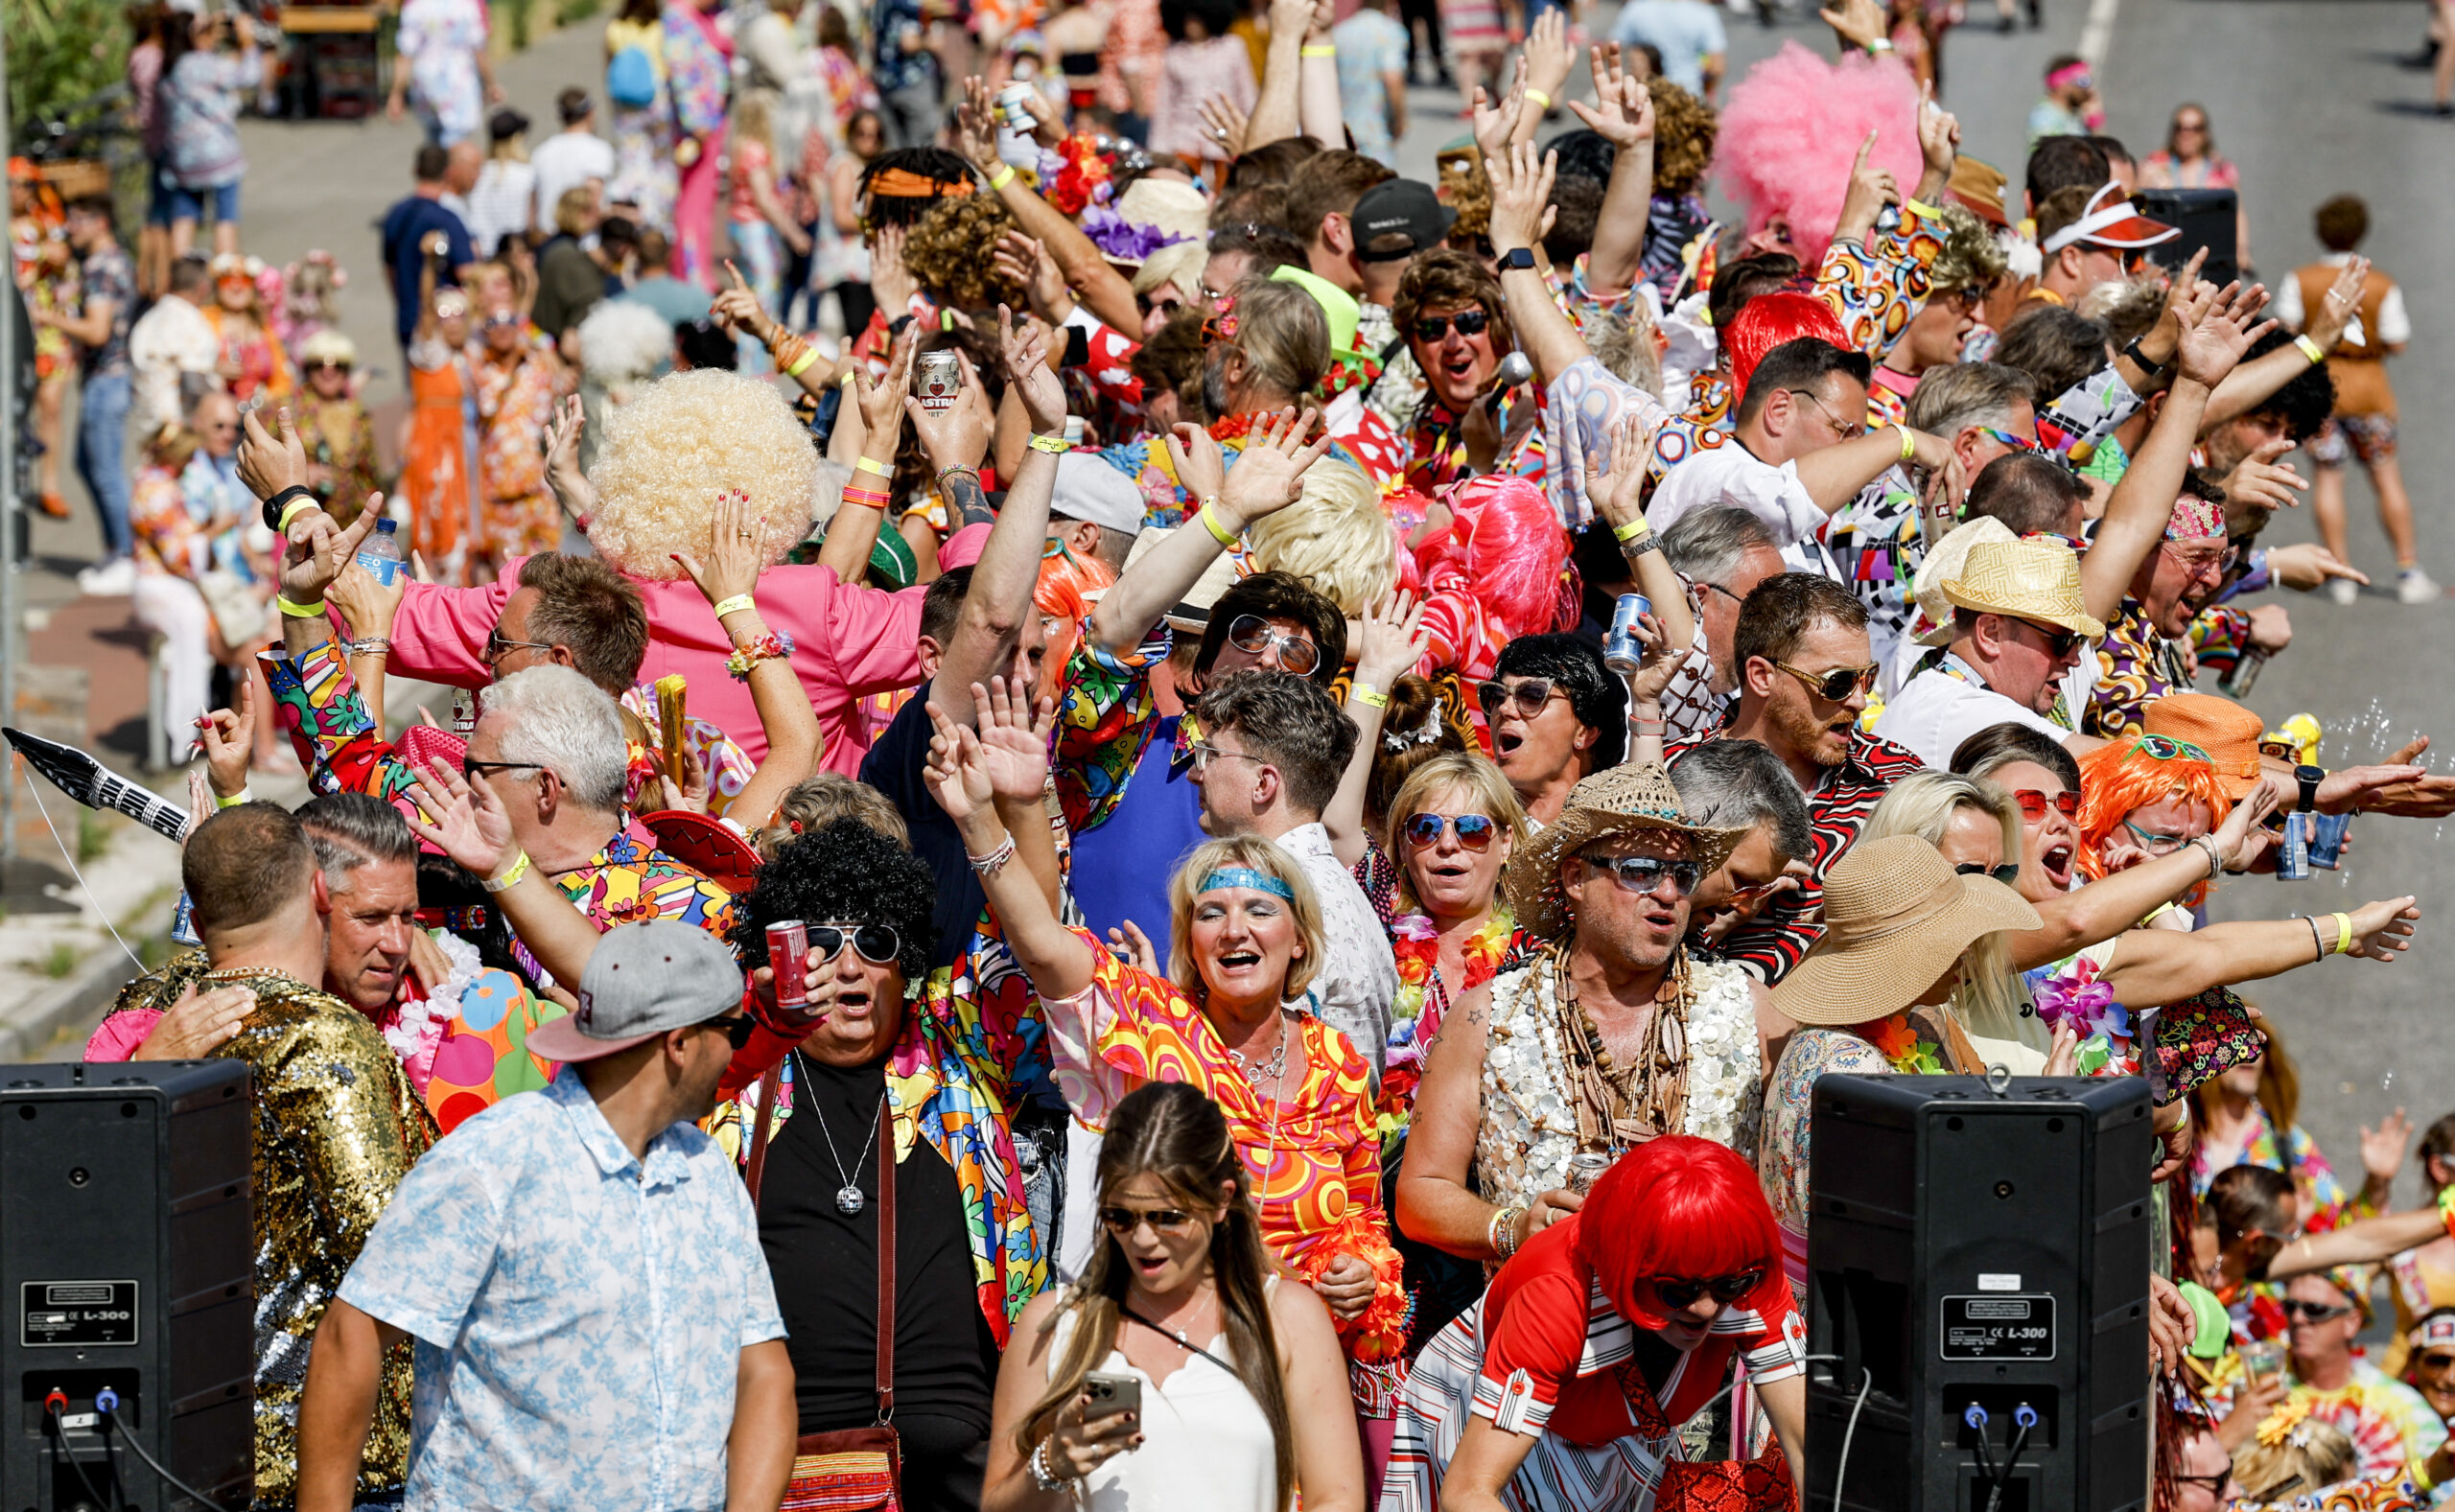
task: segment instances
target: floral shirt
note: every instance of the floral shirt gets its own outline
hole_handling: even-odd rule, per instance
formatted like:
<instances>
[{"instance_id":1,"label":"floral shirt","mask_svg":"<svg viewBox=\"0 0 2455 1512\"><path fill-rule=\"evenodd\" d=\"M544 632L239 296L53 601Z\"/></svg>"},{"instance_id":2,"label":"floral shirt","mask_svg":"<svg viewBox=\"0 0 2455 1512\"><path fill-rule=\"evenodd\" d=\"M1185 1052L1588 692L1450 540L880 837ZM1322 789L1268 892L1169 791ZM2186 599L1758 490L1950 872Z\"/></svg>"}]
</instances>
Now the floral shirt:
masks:
<instances>
[{"instance_id":1,"label":"floral shirt","mask_svg":"<svg viewBox=\"0 0 2455 1512\"><path fill-rule=\"evenodd\" d=\"M486 12L477 0L406 0L399 16L397 48L409 69L411 88L421 112L434 119L441 141L448 144L475 135L482 124L484 104L477 61L488 44Z\"/></svg>"},{"instance_id":2,"label":"floral shirt","mask_svg":"<svg viewBox=\"0 0 2455 1512\"><path fill-rule=\"evenodd\" d=\"M1184 1082L1218 1102L1251 1179L1264 1240L1277 1256L1309 1280L1347 1254L1371 1262L1377 1277L1375 1301L1359 1319L1337 1325L1352 1360L1366 1365L1392 1365L1403 1346L1406 1304L1397 1254L1390 1243L1368 1069L1350 1043L1317 1018L1309 1002L1285 1009L1288 1034L1301 1037L1302 1080L1266 1102L1220 1040L1205 1014L1171 982L1125 965L1087 931L1077 931L1095 962L1093 980L1081 993L1044 1003L1057 1084L1082 1125L1098 1131L1122 1097L1152 1081ZM1394 1389L1394 1375L1379 1377Z\"/></svg>"},{"instance_id":3,"label":"floral shirt","mask_svg":"<svg viewBox=\"0 0 2455 1512\"><path fill-rule=\"evenodd\" d=\"M1100 647L1086 620L1075 651L1064 670L1059 688L1053 775L1065 823L1077 834L1104 824L1116 807L1161 718L1149 672L1169 658L1174 635L1164 620L1153 627L1139 647L1120 657ZM1180 718L1172 763L1190 762L1192 747L1199 737L1192 716Z\"/></svg>"},{"instance_id":4,"label":"floral shirt","mask_svg":"<svg viewBox=\"0 0 2455 1512\"><path fill-rule=\"evenodd\" d=\"M130 524L136 547L134 557L137 573L148 576L170 576L195 580L209 565L209 538L198 529L198 523L188 510L178 475L152 463L138 471L131 489Z\"/></svg>"},{"instance_id":5,"label":"floral shirt","mask_svg":"<svg viewBox=\"0 0 2455 1512\"><path fill-rule=\"evenodd\" d=\"M1469 465L1462 420L1428 392L1407 431L1408 456L1403 482L1428 497L1437 497L1448 485L1477 474ZM1545 479L1548 442L1540 421L1544 406L1544 391L1538 384L1531 399L1503 400L1495 420L1505 444L1488 471L1492 476L1516 475L1541 485ZM1510 442L1512 421L1522 418L1522 406L1533 405L1537 420Z\"/></svg>"},{"instance_id":6,"label":"floral shirt","mask_svg":"<svg viewBox=\"0 0 2455 1512\"><path fill-rule=\"evenodd\" d=\"M2299 1382L2260 1426L2262 1436L2308 1417L2333 1425L2353 1441L2358 1475L2366 1478L2408 1472L2419 1477L2420 1469L2447 1439L2447 1429L2422 1396L2412 1386L2391 1378L2364 1359L2353 1360L2351 1380L2343 1388L2327 1392Z\"/></svg>"},{"instance_id":7,"label":"floral shirt","mask_svg":"<svg viewBox=\"0 0 2455 1512\"><path fill-rule=\"evenodd\" d=\"M2191 691L2192 674L2181 642L2168 640L2150 623L2139 601L2127 595L2107 622L2105 635L2096 649L2100 671L2083 717L2082 733L2107 740L2141 733L2147 705L2170 693Z\"/></svg>"},{"instance_id":8,"label":"floral shirt","mask_svg":"<svg viewBox=\"0 0 2455 1512\"><path fill-rule=\"evenodd\" d=\"M700 138L721 130L725 127L731 64L711 16L703 18L686 4L668 4L662 12L665 81L680 133Z\"/></svg>"},{"instance_id":9,"label":"floral shirt","mask_svg":"<svg viewBox=\"0 0 2455 1512\"><path fill-rule=\"evenodd\" d=\"M1767 1200L1787 1235L1798 1238L1802 1263L1810 1204L1810 1120L1813 1083L1825 1074L1886 1075L1896 1069L1883 1053L1859 1035L1845 1029L1801 1027L1790 1035L1765 1094L1763 1128L1757 1155L1758 1174ZM1791 1272L1794 1285L1804 1281L1803 1263Z\"/></svg>"},{"instance_id":10,"label":"floral shirt","mask_svg":"<svg viewBox=\"0 0 2455 1512\"><path fill-rule=\"evenodd\" d=\"M2369 1216L2368 1206L2358 1200L2358 1194L2348 1194L2317 1142L2297 1123L2280 1133L2264 1107L2254 1100L2240 1142L2221 1149L2204 1127L2195 1144L2188 1171L2194 1196L2205 1198L2218 1172L2235 1165L2253 1165L2292 1175L2308 1232L2321 1232L2334 1228L2350 1208L2352 1217Z\"/></svg>"},{"instance_id":11,"label":"floral shirt","mask_svg":"<svg viewBox=\"0 0 2455 1512\"><path fill-rule=\"evenodd\" d=\"M409 1333L414 1341L417 1452L410 1463L406 1498L411 1505L723 1508L739 1351L784 1335L749 1197L711 1139L685 1122L666 1127L637 1157L610 1127L579 1077L565 1074L541 1092L506 1100L439 1145L402 1181L339 1291L353 1307Z\"/></svg>"}]
</instances>

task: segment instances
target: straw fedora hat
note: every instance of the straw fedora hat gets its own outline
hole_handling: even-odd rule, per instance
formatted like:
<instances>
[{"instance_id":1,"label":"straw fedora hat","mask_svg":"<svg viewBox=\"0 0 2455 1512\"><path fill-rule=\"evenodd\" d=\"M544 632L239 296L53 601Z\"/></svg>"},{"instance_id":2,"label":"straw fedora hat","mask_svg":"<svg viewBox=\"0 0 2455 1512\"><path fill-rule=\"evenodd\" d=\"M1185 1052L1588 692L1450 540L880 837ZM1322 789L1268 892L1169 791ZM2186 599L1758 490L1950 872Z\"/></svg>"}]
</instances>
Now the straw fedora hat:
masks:
<instances>
[{"instance_id":1,"label":"straw fedora hat","mask_svg":"<svg viewBox=\"0 0 2455 1512\"><path fill-rule=\"evenodd\" d=\"M2093 640L2104 635L2104 623L2087 614L2076 552L2057 543L2011 540L1977 542L1967 551L1958 573L1940 582L1940 593L1952 607L2054 624Z\"/></svg>"},{"instance_id":2,"label":"straw fedora hat","mask_svg":"<svg viewBox=\"0 0 2455 1512\"><path fill-rule=\"evenodd\" d=\"M2264 735L2260 716L2233 702L2213 694L2191 692L2170 694L2148 703L2142 718L2143 732L2189 743L2202 750L2229 797L2237 803L2260 783L2262 770L2258 746Z\"/></svg>"},{"instance_id":3,"label":"straw fedora hat","mask_svg":"<svg viewBox=\"0 0 2455 1512\"><path fill-rule=\"evenodd\" d=\"M1631 763L1589 776L1575 786L1557 819L1513 854L1504 877L1504 890L1517 924L1539 937L1559 938L1569 933L1570 921L1557 876L1560 860L1598 841L1646 829L1672 831L1689 838L1693 858L1709 873L1720 867L1749 831L1744 828L1715 828L1687 823L1675 788L1663 765Z\"/></svg>"},{"instance_id":4,"label":"straw fedora hat","mask_svg":"<svg viewBox=\"0 0 2455 1512\"><path fill-rule=\"evenodd\" d=\"M1895 835L1857 845L1833 868L1824 881L1822 911L1827 933L1813 951L1774 988L1773 1006L1797 1023L1823 1026L1856 1025L1887 1016L1908 1006L1953 965L1973 942L1996 930L2039 928L2041 916L2015 890L1983 875L1958 873L1931 844L1915 835Z\"/></svg>"},{"instance_id":5,"label":"straw fedora hat","mask_svg":"<svg viewBox=\"0 0 2455 1512\"><path fill-rule=\"evenodd\" d=\"M1955 527L1929 547L1917 571L1911 593L1921 613L1918 623L1932 627L1918 632L1919 642L1931 646L1948 644L1952 638L1952 607L1942 593L1942 583L1960 574L1967 556L1978 544L2018 540L2002 522L1987 515Z\"/></svg>"}]
</instances>

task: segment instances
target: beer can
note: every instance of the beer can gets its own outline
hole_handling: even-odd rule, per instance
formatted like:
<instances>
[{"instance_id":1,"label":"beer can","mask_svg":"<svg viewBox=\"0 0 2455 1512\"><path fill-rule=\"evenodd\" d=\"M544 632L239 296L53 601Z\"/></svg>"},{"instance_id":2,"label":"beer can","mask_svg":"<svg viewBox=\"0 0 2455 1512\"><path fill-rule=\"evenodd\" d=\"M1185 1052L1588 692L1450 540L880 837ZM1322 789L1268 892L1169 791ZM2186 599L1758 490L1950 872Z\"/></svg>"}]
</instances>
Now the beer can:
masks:
<instances>
[{"instance_id":1,"label":"beer can","mask_svg":"<svg viewBox=\"0 0 2455 1512\"><path fill-rule=\"evenodd\" d=\"M962 385L962 371L956 352L948 347L921 354L917 359L915 377L916 393L922 407L937 413L949 409L958 402Z\"/></svg>"},{"instance_id":2,"label":"beer can","mask_svg":"<svg viewBox=\"0 0 2455 1512\"><path fill-rule=\"evenodd\" d=\"M2313 867L2328 870L2340 870L2340 859L2352 816L2348 812L2339 814L2315 813L2309 816L2311 822L2307 859Z\"/></svg>"},{"instance_id":3,"label":"beer can","mask_svg":"<svg viewBox=\"0 0 2455 1512\"><path fill-rule=\"evenodd\" d=\"M1581 1195L1589 1192L1599 1178L1612 1165L1613 1157L1605 1151L1579 1151L1571 1157L1564 1182L1566 1190Z\"/></svg>"},{"instance_id":4,"label":"beer can","mask_svg":"<svg viewBox=\"0 0 2455 1512\"><path fill-rule=\"evenodd\" d=\"M775 999L779 1013L789 1019L806 1015L807 999L807 932L804 921L795 919L772 921L765 928L770 965L774 975Z\"/></svg>"},{"instance_id":5,"label":"beer can","mask_svg":"<svg viewBox=\"0 0 2455 1512\"><path fill-rule=\"evenodd\" d=\"M201 945L202 942L193 923L194 910L190 895L183 889L177 897L170 929L170 939L175 944L192 947Z\"/></svg>"},{"instance_id":6,"label":"beer can","mask_svg":"<svg viewBox=\"0 0 2455 1512\"><path fill-rule=\"evenodd\" d=\"M1016 133L1030 133L1035 128L1035 119L1026 103L1033 92L1033 86L1026 82L1011 82L998 90L995 98L996 105L1006 127Z\"/></svg>"},{"instance_id":7,"label":"beer can","mask_svg":"<svg viewBox=\"0 0 2455 1512\"><path fill-rule=\"evenodd\" d=\"M1609 669L1624 675L1635 673L1641 665L1645 648L1636 632L1640 618L1650 612L1650 599L1640 593L1625 593L1618 596L1604 648L1604 660Z\"/></svg>"},{"instance_id":8,"label":"beer can","mask_svg":"<svg viewBox=\"0 0 2455 1512\"><path fill-rule=\"evenodd\" d=\"M2295 811L2285 815L2278 855L2277 876L2280 881L2305 881L2311 873L2310 855L2311 820L2315 816L2305 811Z\"/></svg>"}]
</instances>

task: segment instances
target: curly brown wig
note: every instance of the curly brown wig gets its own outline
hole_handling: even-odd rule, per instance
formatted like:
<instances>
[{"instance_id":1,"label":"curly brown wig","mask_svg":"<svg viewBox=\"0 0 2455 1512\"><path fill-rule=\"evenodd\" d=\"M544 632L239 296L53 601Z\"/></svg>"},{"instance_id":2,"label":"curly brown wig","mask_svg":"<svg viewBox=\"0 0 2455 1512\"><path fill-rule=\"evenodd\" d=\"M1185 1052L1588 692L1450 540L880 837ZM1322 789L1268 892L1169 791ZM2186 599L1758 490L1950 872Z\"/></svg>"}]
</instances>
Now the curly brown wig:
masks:
<instances>
[{"instance_id":1,"label":"curly brown wig","mask_svg":"<svg viewBox=\"0 0 2455 1512\"><path fill-rule=\"evenodd\" d=\"M1718 122L1714 108L1693 93L1658 76L1647 81L1653 101L1656 121L1653 190L1658 195L1682 196L1694 191L1711 166L1717 143Z\"/></svg>"},{"instance_id":2,"label":"curly brown wig","mask_svg":"<svg viewBox=\"0 0 2455 1512\"><path fill-rule=\"evenodd\" d=\"M2008 255L1988 225L1960 204L1947 203L1940 208L1945 230L1943 243L1929 268L1931 285L1938 290L1953 290L1976 286L1991 287L2008 268Z\"/></svg>"},{"instance_id":3,"label":"curly brown wig","mask_svg":"<svg viewBox=\"0 0 2455 1512\"><path fill-rule=\"evenodd\" d=\"M1393 324L1402 336L1412 336L1418 315L1426 307L1452 307L1471 303L1479 305L1488 315L1492 349L1503 355L1514 349L1513 331L1498 281L1482 261L1467 253L1444 246L1414 259L1403 275L1391 306Z\"/></svg>"},{"instance_id":4,"label":"curly brown wig","mask_svg":"<svg viewBox=\"0 0 2455 1512\"><path fill-rule=\"evenodd\" d=\"M941 201L910 228L905 242L905 266L935 302L970 312L992 311L1000 301L1019 310L1024 306L1024 286L1000 276L994 261L984 253L1017 224L1000 200L991 195L978 194Z\"/></svg>"},{"instance_id":5,"label":"curly brown wig","mask_svg":"<svg viewBox=\"0 0 2455 1512\"><path fill-rule=\"evenodd\" d=\"M1492 198L1490 183L1478 159L1462 158L1442 162L1438 198L1458 213L1446 239L1450 246L1471 251L1486 245Z\"/></svg>"}]
</instances>

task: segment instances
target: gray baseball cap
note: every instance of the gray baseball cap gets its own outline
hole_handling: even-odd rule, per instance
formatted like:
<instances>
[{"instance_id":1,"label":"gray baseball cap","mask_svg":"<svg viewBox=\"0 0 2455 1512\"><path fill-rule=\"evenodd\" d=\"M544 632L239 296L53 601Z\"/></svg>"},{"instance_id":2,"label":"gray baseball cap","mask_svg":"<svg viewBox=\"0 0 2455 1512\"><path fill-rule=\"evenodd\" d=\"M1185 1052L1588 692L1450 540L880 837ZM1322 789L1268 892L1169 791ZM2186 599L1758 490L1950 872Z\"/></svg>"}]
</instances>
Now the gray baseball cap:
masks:
<instances>
[{"instance_id":1,"label":"gray baseball cap","mask_svg":"<svg viewBox=\"0 0 2455 1512\"><path fill-rule=\"evenodd\" d=\"M1061 454L1049 511L1053 517L1086 522L1131 535L1140 530L1146 510L1143 496L1132 478L1095 454L1074 451Z\"/></svg>"},{"instance_id":2,"label":"gray baseball cap","mask_svg":"<svg viewBox=\"0 0 2455 1512\"><path fill-rule=\"evenodd\" d=\"M609 929L591 955L578 989L576 1012L539 1026L526 1036L526 1048L544 1058L565 1062L588 1060L619 1053L670 1031L706 1022L740 1005L744 978L729 948L704 930L675 920L654 919Z\"/></svg>"}]
</instances>

